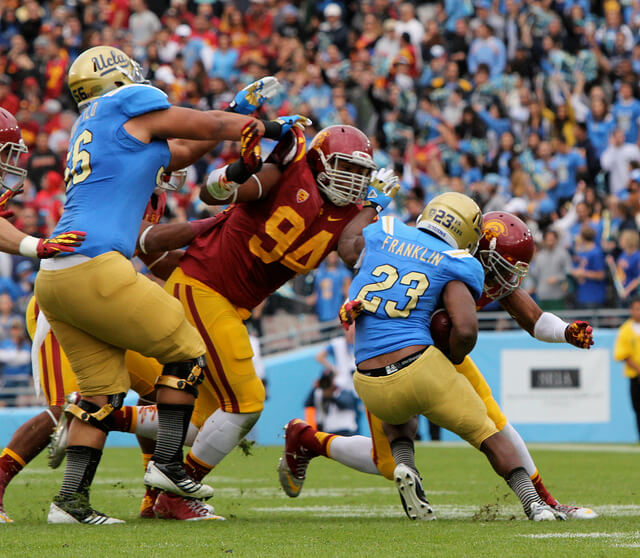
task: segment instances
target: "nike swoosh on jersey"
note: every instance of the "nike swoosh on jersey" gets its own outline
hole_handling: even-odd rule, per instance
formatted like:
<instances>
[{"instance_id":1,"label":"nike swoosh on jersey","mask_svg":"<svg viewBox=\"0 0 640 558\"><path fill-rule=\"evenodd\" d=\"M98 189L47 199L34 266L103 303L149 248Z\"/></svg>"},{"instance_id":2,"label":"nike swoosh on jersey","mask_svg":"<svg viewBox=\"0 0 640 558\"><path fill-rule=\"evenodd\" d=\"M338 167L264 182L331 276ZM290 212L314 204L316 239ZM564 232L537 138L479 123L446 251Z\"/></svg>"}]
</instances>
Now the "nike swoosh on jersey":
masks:
<instances>
[{"instance_id":1,"label":"nike swoosh on jersey","mask_svg":"<svg viewBox=\"0 0 640 558\"><path fill-rule=\"evenodd\" d=\"M338 221L342 220L342 218L336 218L329 216L328 215L327 220L331 222Z\"/></svg>"}]
</instances>

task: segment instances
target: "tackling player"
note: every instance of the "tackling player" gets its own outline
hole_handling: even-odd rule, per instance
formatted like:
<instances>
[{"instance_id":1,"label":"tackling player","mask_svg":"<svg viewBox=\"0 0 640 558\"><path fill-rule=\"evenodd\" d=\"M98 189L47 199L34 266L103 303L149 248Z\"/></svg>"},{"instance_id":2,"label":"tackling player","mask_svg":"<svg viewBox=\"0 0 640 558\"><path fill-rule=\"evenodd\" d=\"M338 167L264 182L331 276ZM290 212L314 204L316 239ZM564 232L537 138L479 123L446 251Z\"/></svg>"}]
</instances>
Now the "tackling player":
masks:
<instances>
[{"instance_id":1,"label":"tackling player","mask_svg":"<svg viewBox=\"0 0 640 558\"><path fill-rule=\"evenodd\" d=\"M67 194L64 213L55 231L85 227L89 237L75 255L42 267L35 284L37 302L69 359L83 398L66 408L74 417L70 425L66 469L60 492L51 505L48 522L105 524L121 522L90 508L89 491L108 432L113 426L113 410L120 408L130 382L123 359L127 348L157 359L164 367L157 383L159 431L153 457L144 476L147 484L187 496L209 498L213 490L187 476L182 463L182 447L203 372L205 345L195 328L187 321L182 306L156 284L136 272L129 260L135 249L140 219L159 176L195 161L216 141L239 139L242 128L251 125L277 140L287 128L280 122L263 123L248 117L217 111L203 112L169 105L166 94L144 82L139 65L118 49L101 45L83 52L69 68L68 84L81 112L72 130L65 175Z\"/></svg>"},{"instance_id":2,"label":"tackling player","mask_svg":"<svg viewBox=\"0 0 640 558\"><path fill-rule=\"evenodd\" d=\"M354 378L354 387L371 413L383 420L383 429L389 441L395 463L394 476L407 515L413 519L434 519L433 511L425 497L414 461L413 440L419 414L452 431L486 454L494 470L503 477L520 500L528 518L536 521L564 519L564 515L547 506L538 496L515 448L504 434L498 432L481 399L464 377L458 374L452 363L461 363L474 346L477 338L476 301L483 292L484 273L481 265L474 257L482 232L482 212L469 197L456 193L446 193L435 198L426 207L417 222L417 228L412 228L389 216L365 228L364 216L353 221L345 230L339 244L339 254L348 265L359 267L350 290L350 298L362 302L363 311L357 322L355 348L357 368ZM442 303L452 321L449 358L434 346L429 327L432 313Z\"/></svg>"},{"instance_id":3,"label":"tackling player","mask_svg":"<svg viewBox=\"0 0 640 558\"><path fill-rule=\"evenodd\" d=\"M200 332L207 346L205 376L193 416L202 426L186 459L187 472L195 479L201 479L229 453L257 421L263 408L266 392L252 365L253 353L243 319L249 316L249 311L296 274L314 269L328 253L335 249L343 229L360 210L357 204L366 197L374 165L370 141L362 132L350 126L337 125L319 131L306 154L302 130L294 129L285 140L281 140L262 167L259 149L259 135L253 129L244 132L240 159L228 166L213 171L201 191L201 199L210 204L234 204L217 216L215 225L194 239L164 287L182 302L188 318ZM188 501L165 494L157 499L158 515L165 518L190 519L192 514ZM144 253L159 249L154 243L170 225L147 228L140 240ZM393 174L378 171L377 189ZM376 212L368 212L370 220Z\"/></svg>"},{"instance_id":4,"label":"tackling player","mask_svg":"<svg viewBox=\"0 0 640 558\"><path fill-rule=\"evenodd\" d=\"M593 343L591 327L585 322L566 323L553 314L543 312L520 285L528 270L535 246L529 229L520 219L506 212L491 212L484 215L483 234L479 244L478 257L483 265L485 273L484 292L477 304L479 309L496 299L509 312L519 325L537 339L548 342L566 342L580 348L589 348ZM382 430L382 421L367 412L372 437L339 437L318 431L303 421L294 418L286 427L286 448L279 465L280 482L283 489L291 498L300 494L309 460L318 455L324 455L363 472L383 475L392 480L395 465L387 439ZM591 509L560 504L547 490L523 440L504 415L492 395L491 390L471 358L467 357L455 368L466 377L484 402L490 417L498 430L504 433L517 449L525 468L541 498L550 506L572 518L586 519L598 517ZM340 313L344 323L352 323L357 311L348 302Z\"/></svg>"}]
</instances>

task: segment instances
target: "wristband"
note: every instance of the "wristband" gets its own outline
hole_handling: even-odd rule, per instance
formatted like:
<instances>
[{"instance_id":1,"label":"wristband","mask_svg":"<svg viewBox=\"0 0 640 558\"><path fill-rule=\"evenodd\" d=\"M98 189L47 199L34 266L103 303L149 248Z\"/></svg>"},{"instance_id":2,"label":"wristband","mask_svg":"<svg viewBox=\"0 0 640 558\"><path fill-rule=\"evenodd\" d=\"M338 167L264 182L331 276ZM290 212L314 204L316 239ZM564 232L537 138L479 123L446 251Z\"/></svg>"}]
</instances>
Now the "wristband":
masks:
<instances>
[{"instance_id":1,"label":"wristband","mask_svg":"<svg viewBox=\"0 0 640 558\"><path fill-rule=\"evenodd\" d=\"M20 241L19 248L19 254L27 257L36 258L38 257L37 250L40 239L32 236L26 236Z\"/></svg>"},{"instance_id":2,"label":"wristband","mask_svg":"<svg viewBox=\"0 0 640 558\"><path fill-rule=\"evenodd\" d=\"M263 121L264 126L265 128L264 137L268 139L278 140L281 138L283 125L281 123L274 121Z\"/></svg>"},{"instance_id":3,"label":"wristband","mask_svg":"<svg viewBox=\"0 0 640 558\"><path fill-rule=\"evenodd\" d=\"M154 225L150 225L144 230L140 236L138 243L140 248L140 250L143 254L147 254L146 248L145 245L145 240L147 235Z\"/></svg>"},{"instance_id":4,"label":"wristband","mask_svg":"<svg viewBox=\"0 0 640 558\"><path fill-rule=\"evenodd\" d=\"M533 335L538 340L551 343L562 343L566 342L565 331L569 324L565 322L560 318L554 314L544 311L535 324Z\"/></svg>"},{"instance_id":5,"label":"wristband","mask_svg":"<svg viewBox=\"0 0 640 558\"><path fill-rule=\"evenodd\" d=\"M228 182L236 184L236 189L241 184L245 183L253 174L253 173L247 170L242 159L238 159L232 163L227 166L225 175Z\"/></svg>"}]
</instances>

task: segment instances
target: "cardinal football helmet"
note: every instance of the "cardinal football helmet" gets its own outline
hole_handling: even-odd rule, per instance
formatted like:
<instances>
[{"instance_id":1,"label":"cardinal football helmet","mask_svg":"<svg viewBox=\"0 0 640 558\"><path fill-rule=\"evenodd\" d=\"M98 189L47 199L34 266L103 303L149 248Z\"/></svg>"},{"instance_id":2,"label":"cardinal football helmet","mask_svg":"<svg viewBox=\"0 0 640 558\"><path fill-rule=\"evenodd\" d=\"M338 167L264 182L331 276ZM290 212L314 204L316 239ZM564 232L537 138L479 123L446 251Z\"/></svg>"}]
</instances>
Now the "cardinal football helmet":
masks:
<instances>
[{"instance_id":1,"label":"cardinal football helmet","mask_svg":"<svg viewBox=\"0 0 640 558\"><path fill-rule=\"evenodd\" d=\"M21 132L15 117L8 111L0 107L0 187L16 192L21 188L27 175L27 171L19 166L19 159L21 155L27 153L28 150L21 136Z\"/></svg>"},{"instance_id":2,"label":"cardinal football helmet","mask_svg":"<svg viewBox=\"0 0 640 558\"><path fill-rule=\"evenodd\" d=\"M94 99L123 85L147 83L143 75L140 65L119 49L108 46L98 46L87 50L78 56L69 69L67 80L70 91L79 108L81 108Z\"/></svg>"},{"instance_id":3,"label":"cardinal football helmet","mask_svg":"<svg viewBox=\"0 0 640 558\"><path fill-rule=\"evenodd\" d=\"M468 250L472 254L476 252L482 232L482 213L478 205L469 197L463 194L455 192L446 192L435 197L425 208L416 221L416 226L437 236L443 240L453 248Z\"/></svg>"},{"instance_id":4,"label":"cardinal football helmet","mask_svg":"<svg viewBox=\"0 0 640 558\"><path fill-rule=\"evenodd\" d=\"M535 245L531 232L525 223L517 217L507 212L495 211L484 214L483 234L479 247L479 258L485 270L485 281L484 292L487 297L493 300L502 298L518 288L528 272L529 265L534 253Z\"/></svg>"},{"instance_id":5,"label":"cardinal football helmet","mask_svg":"<svg viewBox=\"0 0 640 558\"><path fill-rule=\"evenodd\" d=\"M307 156L307 160L315 176L319 188L334 205L344 206L362 201L366 195L371 173L377 168L372 157L373 153L370 141L364 133L354 127L346 125L333 125L322 130L312 139Z\"/></svg>"}]
</instances>

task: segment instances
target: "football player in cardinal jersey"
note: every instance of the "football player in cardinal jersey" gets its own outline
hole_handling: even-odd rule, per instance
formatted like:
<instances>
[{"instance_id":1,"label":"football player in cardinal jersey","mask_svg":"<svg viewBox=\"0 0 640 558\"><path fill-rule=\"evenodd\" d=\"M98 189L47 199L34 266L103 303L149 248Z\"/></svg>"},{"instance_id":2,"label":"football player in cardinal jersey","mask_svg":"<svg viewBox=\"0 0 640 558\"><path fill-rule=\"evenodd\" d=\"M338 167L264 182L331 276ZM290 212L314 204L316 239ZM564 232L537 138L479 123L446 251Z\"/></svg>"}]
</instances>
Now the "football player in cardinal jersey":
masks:
<instances>
[{"instance_id":1,"label":"football player in cardinal jersey","mask_svg":"<svg viewBox=\"0 0 640 558\"><path fill-rule=\"evenodd\" d=\"M207 349L205 375L196 404L194 420L203 424L186 459L186 470L195 479L201 479L228 454L253 426L262 412L266 392L252 365L253 352L243 320L249 316L249 311L296 274L311 271L336 247L343 229L361 210L358 204L368 198L366 211L372 221L377 214L375 208L386 206L397 190L397 180L391 171L375 171L370 141L362 132L350 126L336 125L320 131L312 141L306 154L304 133L296 127L279 143L263 165L260 156L260 134L249 126L244 130L239 160L211 173L201 191L201 199L212 205L233 204L215 218L211 227L194 238L164 287L182 302L187 316L203 337ZM164 518L190 519L189 500L162 493L156 502L157 515ZM143 231L139 241L143 253L151 253L158 249L157 241L171 225L156 225Z\"/></svg>"},{"instance_id":2,"label":"football player in cardinal jersey","mask_svg":"<svg viewBox=\"0 0 640 558\"><path fill-rule=\"evenodd\" d=\"M22 139L20 129L14 116L4 108L0 108L0 251L35 258L50 258L62 253L71 253L82 243L86 233L77 231L63 232L51 239L42 239L27 235L16 228L6 219L14 214L10 211L5 209L8 202L15 196L21 193L24 181L27 175L27 171L19 166L19 159L21 155L29 152Z\"/></svg>"},{"instance_id":3,"label":"football player in cardinal jersey","mask_svg":"<svg viewBox=\"0 0 640 558\"><path fill-rule=\"evenodd\" d=\"M485 273L484 292L478 303L478 310L495 300L516 320L519 325L538 340L553 343L568 343L587 350L593 343L592 329L586 321L576 321L568 324L553 314L542 311L520 285L527 272L535 247L531 233L525 223L510 213L497 211L485 214L483 220L483 233L476 255L482 263ZM279 466L279 477L282 488L291 497L298 496L302 488L310 459L319 455L328 457L362 472L381 474L392 481L395 465L380 419L367 412L372 438L360 436L343 437L321 432L299 419L294 419L286 425L285 448ZM499 430L508 437L516 448L537 492L544 502L571 518L586 519L598 517L596 513L588 508L560 504L547 490L523 440L504 415L492 395L491 389L471 358L468 356L455 368L466 377L484 402L489 416ZM341 309L341 321L351 325L361 310L361 305L350 300Z\"/></svg>"}]
</instances>

